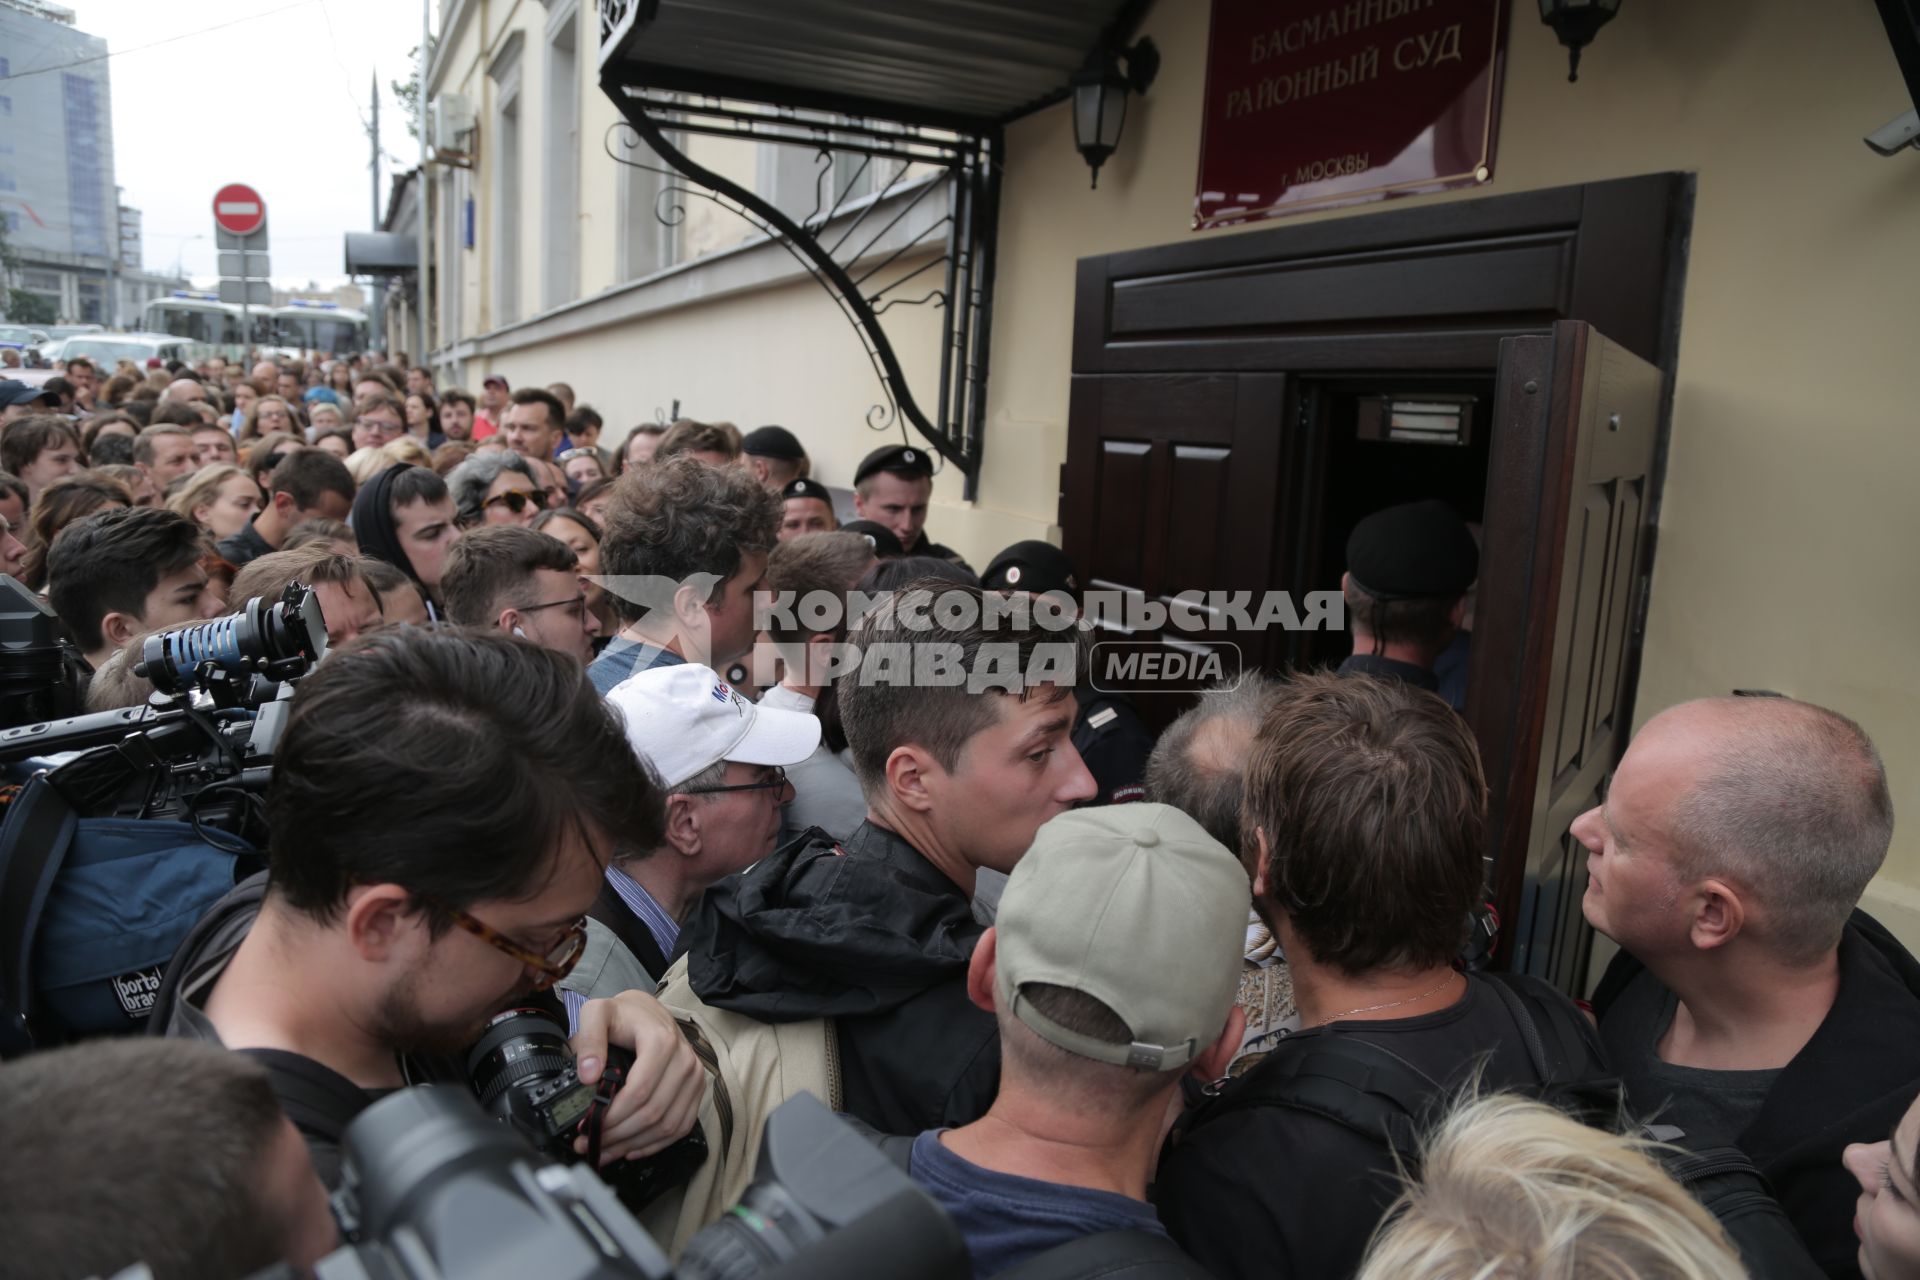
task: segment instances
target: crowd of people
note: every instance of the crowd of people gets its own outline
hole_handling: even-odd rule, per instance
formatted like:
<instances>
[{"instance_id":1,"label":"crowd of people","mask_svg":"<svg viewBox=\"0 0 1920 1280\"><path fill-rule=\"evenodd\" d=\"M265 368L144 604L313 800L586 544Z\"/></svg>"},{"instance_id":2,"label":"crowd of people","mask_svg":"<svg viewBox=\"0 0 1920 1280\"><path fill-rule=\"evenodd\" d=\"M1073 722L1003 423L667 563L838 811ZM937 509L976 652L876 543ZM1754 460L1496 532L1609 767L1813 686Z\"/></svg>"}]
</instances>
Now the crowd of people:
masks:
<instances>
[{"instance_id":1,"label":"crowd of people","mask_svg":"<svg viewBox=\"0 0 1920 1280\"><path fill-rule=\"evenodd\" d=\"M935 459L909 443L874 449L836 490L786 427L645 423L603 448L601 418L567 386L437 389L430 371L355 360L227 363L108 372L76 359L44 387L0 382L0 569L46 598L89 668L88 709L140 706L154 691L138 667L147 637L307 585L322 608L329 652L298 684L267 792L265 865L202 914L167 968L144 1039L81 1044L0 1066L0 1274L88 1277L144 1260L156 1277L234 1277L279 1260L304 1269L337 1241L322 1192L340 1183L344 1125L389 1090L462 1078L459 1057L500 1010L538 1000L566 1022L582 1080L599 1080L615 1046L636 1057L604 1118L601 1163L656 1157L703 1129L713 1178L777 1096L721 1096L715 1048L745 1056L751 1036L884 1145L953 1220L982 1279L1049 1260L1055 1275L1369 1277L1920 1276L1920 964L1857 904L1891 844L1891 790L1874 743L1839 712L1781 697L1701 698L1649 718L1573 838L1587 858L1586 920L1619 948L1587 1004L1529 975L1492 971L1469 943L1487 897L1488 780L1458 705L1478 557L1471 529L1435 502L1385 509L1355 528L1342 583L1354 652L1336 671L1246 674L1155 732L1124 699L1036 659L1063 635L1011 601L1080 608L1076 567L1047 542L1014 543L978 572L926 531ZM1033 673L1010 684L888 678L831 660L847 650ZM675 1249L714 1212L689 1184L642 1219ZM873 601L869 611L768 614L768 596ZM1703 1187L1729 1171L1752 1179L1732 1210Z\"/></svg>"}]
</instances>

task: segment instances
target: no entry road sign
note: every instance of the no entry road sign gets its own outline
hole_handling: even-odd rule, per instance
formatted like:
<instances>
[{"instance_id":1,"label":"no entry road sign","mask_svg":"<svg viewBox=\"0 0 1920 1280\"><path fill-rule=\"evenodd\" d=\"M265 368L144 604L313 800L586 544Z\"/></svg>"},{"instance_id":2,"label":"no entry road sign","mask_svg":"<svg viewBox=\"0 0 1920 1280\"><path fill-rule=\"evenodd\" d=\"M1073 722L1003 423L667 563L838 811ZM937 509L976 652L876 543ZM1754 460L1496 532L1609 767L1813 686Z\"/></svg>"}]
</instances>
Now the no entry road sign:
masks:
<instances>
[{"instance_id":1,"label":"no entry road sign","mask_svg":"<svg viewBox=\"0 0 1920 1280\"><path fill-rule=\"evenodd\" d=\"M244 184L235 183L222 187L214 196L213 209L216 224L220 229L239 236L251 235L265 225L266 210L264 201L254 189Z\"/></svg>"}]
</instances>

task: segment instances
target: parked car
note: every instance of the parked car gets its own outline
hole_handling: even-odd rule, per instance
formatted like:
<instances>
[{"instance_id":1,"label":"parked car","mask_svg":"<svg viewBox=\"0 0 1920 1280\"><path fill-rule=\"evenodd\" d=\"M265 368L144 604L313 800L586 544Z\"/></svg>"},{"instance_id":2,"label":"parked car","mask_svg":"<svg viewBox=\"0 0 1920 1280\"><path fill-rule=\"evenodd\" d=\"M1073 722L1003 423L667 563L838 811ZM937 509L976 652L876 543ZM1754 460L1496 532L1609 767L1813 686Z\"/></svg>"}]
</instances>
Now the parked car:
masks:
<instances>
[{"instance_id":1,"label":"parked car","mask_svg":"<svg viewBox=\"0 0 1920 1280\"><path fill-rule=\"evenodd\" d=\"M110 372L119 360L128 360L144 369L149 360L192 362L203 355L205 345L166 334L154 333L123 333L103 332L74 336L50 344L42 349L51 361L58 363L84 354Z\"/></svg>"},{"instance_id":2,"label":"parked car","mask_svg":"<svg viewBox=\"0 0 1920 1280\"><path fill-rule=\"evenodd\" d=\"M24 349L47 342L51 335L45 330L22 325L0 324L0 348Z\"/></svg>"}]
</instances>

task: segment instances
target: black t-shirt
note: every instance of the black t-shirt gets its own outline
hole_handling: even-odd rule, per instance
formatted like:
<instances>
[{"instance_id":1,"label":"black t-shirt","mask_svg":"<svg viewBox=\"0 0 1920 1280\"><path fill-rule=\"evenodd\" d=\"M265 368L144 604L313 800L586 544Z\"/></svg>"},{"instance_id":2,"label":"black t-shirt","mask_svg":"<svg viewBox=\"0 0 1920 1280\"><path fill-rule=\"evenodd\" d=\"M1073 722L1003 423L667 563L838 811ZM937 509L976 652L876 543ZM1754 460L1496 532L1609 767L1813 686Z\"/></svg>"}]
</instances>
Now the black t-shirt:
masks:
<instances>
[{"instance_id":1,"label":"black t-shirt","mask_svg":"<svg viewBox=\"0 0 1920 1280\"><path fill-rule=\"evenodd\" d=\"M1160 1166L1154 1197L1163 1223L1195 1259L1221 1279L1294 1277L1330 1280L1356 1271L1370 1235L1401 1188L1390 1149L1335 1121L1287 1107L1261 1106L1234 1111L1216 1122L1198 1124L1170 1149ZM1527 1087L1540 1083L1511 1012L1485 976L1469 975L1466 994L1451 1007L1431 1014L1391 1021L1346 1021L1284 1038L1260 1064L1222 1090L1227 1096L1328 1035L1361 1035L1391 1051L1452 1094L1482 1062L1484 1088ZM1537 996L1564 1005L1590 1049L1591 1061L1579 1075L1598 1075L1602 1058L1597 1038L1584 1017L1545 983L1520 978Z\"/></svg>"},{"instance_id":2,"label":"black t-shirt","mask_svg":"<svg viewBox=\"0 0 1920 1280\"><path fill-rule=\"evenodd\" d=\"M1674 993L1657 983L1637 983L1627 988L1610 1008L1602 1032L1603 1044L1625 1087L1629 1106L1636 1121L1676 1126L1684 1132L1684 1145L1693 1150L1735 1145L1759 1113L1782 1069L1723 1071L1675 1066L1659 1059L1656 1046L1671 1024L1678 1002Z\"/></svg>"}]
</instances>

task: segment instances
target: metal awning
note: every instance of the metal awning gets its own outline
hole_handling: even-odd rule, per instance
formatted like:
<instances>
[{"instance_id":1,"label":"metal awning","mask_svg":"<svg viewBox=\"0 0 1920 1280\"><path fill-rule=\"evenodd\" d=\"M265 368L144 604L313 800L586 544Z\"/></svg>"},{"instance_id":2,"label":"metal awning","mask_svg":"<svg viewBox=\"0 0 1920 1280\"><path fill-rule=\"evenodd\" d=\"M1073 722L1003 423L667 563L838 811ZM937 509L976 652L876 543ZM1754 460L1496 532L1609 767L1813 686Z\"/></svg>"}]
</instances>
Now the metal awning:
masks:
<instances>
[{"instance_id":1,"label":"metal awning","mask_svg":"<svg viewBox=\"0 0 1920 1280\"><path fill-rule=\"evenodd\" d=\"M418 262L418 242L416 236L382 231L378 232L351 232L345 234L345 268L348 275L381 277L406 275L414 272Z\"/></svg>"},{"instance_id":2,"label":"metal awning","mask_svg":"<svg viewBox=\"0 0 1920 1280\"><path fill-rule=\"evenodd\" d=\"M1148 7L1143 0L766 0L601 0L603 74L617 61L626 75L663 90L714 95L969 131L1005 123L1065 97L1069 78L1104 41L1124 39Z\"/></svg>"},{"instance_id":3,"label":"metal awning","mask_svg":"<svg viewBox=\"0 0 1920 1280\"><path fill-rule=\"evenodd\" d=\"M1004 125L1069 96L1075 71L1128 42L1152 0L599 0L601 84L640 145L614 158L692 183L678 189L728 208L791 250L831 295L860 337L889 403L868 412L869 425L912 427L966 477L965 496L975 498L982 453ZM828 246L828 228L849 222L828 184L817 180L814 212L796 217L741 183L688 157L684 138L702 134L806 148L817 153L822 176L836 154L892 175ZM890 307L930 303L945 311L936 393L916 399L880 319ZM945 172L946 215L917 241L880 259L886 232L933 188L925 183L898 214L869 218L906 178L931 164ZM944 250L898 280L884 272L917 245L932 253L944 231ZM885 296L936 268L943 268L924 297Z\"/></svg>"}]
</instances>

